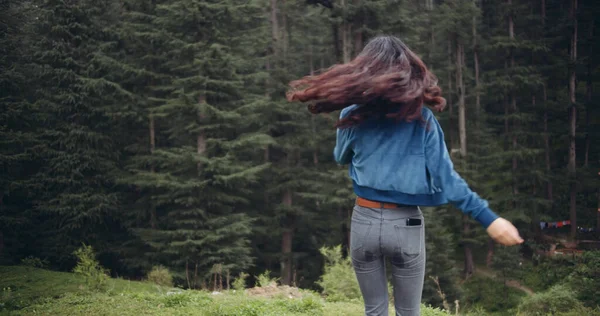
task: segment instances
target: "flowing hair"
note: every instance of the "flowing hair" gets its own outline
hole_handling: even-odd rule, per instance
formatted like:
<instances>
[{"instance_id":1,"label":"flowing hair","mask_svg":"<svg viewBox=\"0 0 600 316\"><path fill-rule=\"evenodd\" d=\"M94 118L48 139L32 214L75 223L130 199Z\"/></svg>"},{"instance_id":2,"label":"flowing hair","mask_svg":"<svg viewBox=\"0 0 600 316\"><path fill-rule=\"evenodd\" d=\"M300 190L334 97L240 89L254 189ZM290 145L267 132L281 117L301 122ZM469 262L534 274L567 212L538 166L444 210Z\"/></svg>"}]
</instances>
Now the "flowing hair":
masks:
<instances>
[{"instance_id":1,"label":"flowing hair","mask_svg":"<svg viewBox=\"0 0 600 316\"><path fill-rule=\"evenodd\" d=\"M292 90L287 93L288 101L312 102L308 105L308 110L313 114L334 112L355 104L360 105L354 111L336 123L336 127L346 127L358 124L372 116L381 115L401 121L412 121L420 118L423 104L430 106L434 111L443 111L447 101L441 96L441 90L437 85L437 78L427 68L421 59L414 53L398 38L391 36L382 36L372 39L355 59L347 63L335 65L319 75L305 77L290 83Z\"/></svg>"}]
</instances>

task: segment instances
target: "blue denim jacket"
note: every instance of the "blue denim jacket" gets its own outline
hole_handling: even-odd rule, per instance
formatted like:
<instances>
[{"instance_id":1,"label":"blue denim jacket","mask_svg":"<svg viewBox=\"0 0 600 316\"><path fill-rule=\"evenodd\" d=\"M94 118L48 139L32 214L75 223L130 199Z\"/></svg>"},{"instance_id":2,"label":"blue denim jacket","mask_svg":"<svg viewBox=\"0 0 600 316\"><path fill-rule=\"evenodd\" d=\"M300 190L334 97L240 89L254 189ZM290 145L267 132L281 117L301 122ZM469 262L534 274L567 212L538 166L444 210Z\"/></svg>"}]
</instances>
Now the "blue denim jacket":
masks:
<instances>
[{"instance_id":1,"label":"blue denim jacket","mask_svg":"<svg viewBox=\"0 0 600 316\"><path fill-rule=\"evenodd\" d=\"M355 193L359 196L371 200L409 205L434 206L451 203L487 228L498 216L489 208L488 202L470 189L468 185L454 169L445 143L442 128L429 108L423 107L422 115L424 121L402 122L398 123L394 120L382 118L371 118L356 126L337 130L337 136L334 157L338 164L350 164L349 173L353 183ZM358 106L354 105L341 111L340 118L344 117Z\"/></svg>"}]
</instances>

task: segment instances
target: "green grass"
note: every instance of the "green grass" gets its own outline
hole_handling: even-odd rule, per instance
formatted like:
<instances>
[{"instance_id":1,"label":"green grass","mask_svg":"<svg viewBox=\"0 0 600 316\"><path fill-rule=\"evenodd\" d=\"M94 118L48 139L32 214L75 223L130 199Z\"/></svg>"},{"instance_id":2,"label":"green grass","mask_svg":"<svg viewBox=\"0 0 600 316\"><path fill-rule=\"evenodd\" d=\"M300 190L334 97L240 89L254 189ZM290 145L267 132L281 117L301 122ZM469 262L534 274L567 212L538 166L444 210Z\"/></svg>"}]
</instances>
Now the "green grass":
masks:
<instances>
[{"instance_id":1,"label":"green grass","mask_svg":"<svg viewBox=\"0 0 600 316\"><path fill-rule=\"evenodd\" d=\"M52 298L58 298L64 294L71 293L82 292L85 282L80 276L72 273L58 272L29 267L19 266L0 266L0 288L2 291L0 298L0 303L6 309L17 309L34 304L41 299ZM156 293L164 293L168 291L168 288L161 287L150 283L131 281L119 279L109 279L106 287L108 291L117 292Z\"/></svg>"},{"instance_id":2,"label":"green grass","mask_svg":"<svg viewBox=\"0 0 600 316\"><path fill-rule=\"evenodd\" d=\"M84 289L85 280L80 276L70 273L56 272L34 268L17 266L0 266L0 286L3 290L0 294L0 315L182 315L219 316L294 316L298 315L355 316L363 316L363 305L358 302L326 302L319 294L303 290L302 298L289 298L282 296L270 298L259 297L231 291L216 295L202 291L189 291L159 286L146 282L141 282L110 278L104 291L92 291ZM439 310L424 308L421 314L425 316L449 315ZM393 315L393 308L390 308L390 315Z\"/></svg>"}]
</instances>

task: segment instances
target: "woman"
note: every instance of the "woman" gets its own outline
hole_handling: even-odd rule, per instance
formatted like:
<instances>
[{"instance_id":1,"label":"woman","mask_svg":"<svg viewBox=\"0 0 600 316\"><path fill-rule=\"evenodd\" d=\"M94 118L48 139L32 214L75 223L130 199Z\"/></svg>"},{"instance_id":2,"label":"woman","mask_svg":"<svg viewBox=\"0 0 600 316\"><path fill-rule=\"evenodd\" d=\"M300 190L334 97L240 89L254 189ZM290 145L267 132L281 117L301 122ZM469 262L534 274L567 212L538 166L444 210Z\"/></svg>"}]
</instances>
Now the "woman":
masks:
<instances>
[{"instance_id":1,"label":"woman","mask_svg":"<svg viewBox=\"0 0 600 316\"><path fill-rule=\"evenodd\" d=\"M388 315L388 293L384 258L391 260L396 315L408 316L419 315L425 268L424 218L418 206L433 206L451 203L479 222L493 239L504 245L515 245L523 242L516 228L508 221L497 216L488 206L488 202L478 196L455 171L444 141L444 134L432 111L422 105L428 105L437 112L446 106L436 79L419 58L399 38L384 36L371 40L358 57L349 63L335 66L320 75L307 77L290 83L294 90L287 95L290 101L312 102L308 109L313 113L327 113L342 109L337 126L337 138L333 156L339 164L349 164L349 172L357 197L351 221L350 255L364 300L366 315Z\"/></svg>"}]
</instances>

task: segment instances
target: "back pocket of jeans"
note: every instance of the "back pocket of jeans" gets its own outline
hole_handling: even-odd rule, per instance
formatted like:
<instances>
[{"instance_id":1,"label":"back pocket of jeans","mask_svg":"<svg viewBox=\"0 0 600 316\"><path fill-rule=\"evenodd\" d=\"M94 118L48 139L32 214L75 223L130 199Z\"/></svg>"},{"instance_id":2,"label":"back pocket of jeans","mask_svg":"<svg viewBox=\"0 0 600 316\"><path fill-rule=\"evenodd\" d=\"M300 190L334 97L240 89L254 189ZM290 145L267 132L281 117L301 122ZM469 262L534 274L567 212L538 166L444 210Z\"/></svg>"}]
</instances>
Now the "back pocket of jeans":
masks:
<instances>
[{"instance_id":1,"label":"back pocket of jeans","mask_svg":"<svg viewBox=\"0 0 600 316\"><path fill-rule=\"evenodd\" d=\"M406 259L417 258L421 253L422 249L421 249L423 234L423 230L424 226L422 224L418 226L409 226L395 225L395 230L398 241L398 247Z\"/></svg>"},{"instance_id":2,"label":"back pocket of jeans","mask_svg":"<svg viewBox=\"0 0 600 316\"><path fill-rule=\"evenodd\" d=\"M369 234L372 225L370 221L360 218L356 218L353 216L351 220L351 225L350 229L351 231L350 246L352 250L356 250L362 248Z\"/></svg>"}]
</instances>

